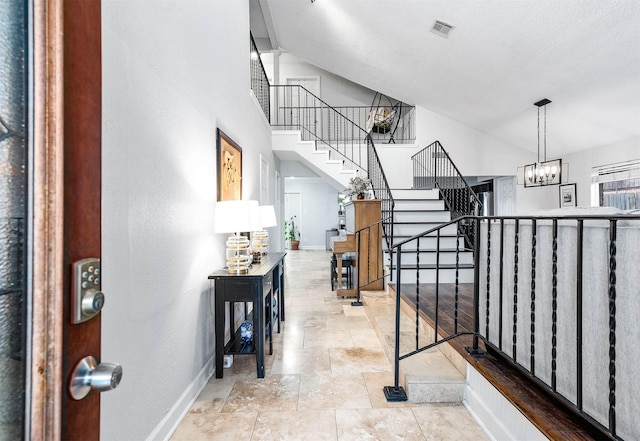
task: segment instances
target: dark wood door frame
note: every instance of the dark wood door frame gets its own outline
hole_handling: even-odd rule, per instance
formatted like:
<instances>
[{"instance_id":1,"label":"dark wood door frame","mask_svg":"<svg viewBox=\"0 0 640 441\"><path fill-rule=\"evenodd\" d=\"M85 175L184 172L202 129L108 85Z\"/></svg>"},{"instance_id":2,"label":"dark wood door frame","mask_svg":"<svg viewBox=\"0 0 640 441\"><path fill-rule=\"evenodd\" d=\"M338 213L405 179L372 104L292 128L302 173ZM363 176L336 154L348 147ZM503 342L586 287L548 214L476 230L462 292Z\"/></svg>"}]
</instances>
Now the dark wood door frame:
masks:
<instances>
[{"instance_id":1,"label":"dark wood door frame","mask_svg":"<svg viewBox=\"0 0 640 441\"><path fill-rule=\"evenodd\" d=\"M31 381L28 438L36 440L59 440L61 436L61 406L63 389L62 376L63 273L63 130L64 126L63 103L63 0L33 0L33 44L31 48L33 60L32 164L32 230L31 335L30 377Z\"/></svg>"}]
</instances>

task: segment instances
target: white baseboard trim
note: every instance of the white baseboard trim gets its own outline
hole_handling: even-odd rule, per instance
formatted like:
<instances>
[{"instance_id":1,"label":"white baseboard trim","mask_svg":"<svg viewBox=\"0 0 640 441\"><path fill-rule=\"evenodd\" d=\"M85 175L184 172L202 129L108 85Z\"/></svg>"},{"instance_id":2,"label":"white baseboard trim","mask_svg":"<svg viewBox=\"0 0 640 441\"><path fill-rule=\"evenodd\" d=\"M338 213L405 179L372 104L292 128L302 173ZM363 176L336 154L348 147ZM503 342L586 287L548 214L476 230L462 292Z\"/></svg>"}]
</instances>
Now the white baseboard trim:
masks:
<instances>
[{"instance_id":1,"label":"white baseboard trim","mask_svg":"<svg viewBox=\"0 0 640 441\"><path fill-rule=\"evenodd\" d=\"M215 354L205 363L202 369L167 413L147 438L147 441L163 440L168 441L203 389L214 372L214 368Z\"/></svg>"},{"instance_id":2,"label":"white baseboard trim","mask_svg":"<svg viewBox=\"0 0 640 441\"><path fill-rule=\"evenodd\" d=\"M467 380L463 403L489 436L496 440L511 440L544 441L548 439L489 382L476 370L467 364Z\"/></svg>"}]
</instances>

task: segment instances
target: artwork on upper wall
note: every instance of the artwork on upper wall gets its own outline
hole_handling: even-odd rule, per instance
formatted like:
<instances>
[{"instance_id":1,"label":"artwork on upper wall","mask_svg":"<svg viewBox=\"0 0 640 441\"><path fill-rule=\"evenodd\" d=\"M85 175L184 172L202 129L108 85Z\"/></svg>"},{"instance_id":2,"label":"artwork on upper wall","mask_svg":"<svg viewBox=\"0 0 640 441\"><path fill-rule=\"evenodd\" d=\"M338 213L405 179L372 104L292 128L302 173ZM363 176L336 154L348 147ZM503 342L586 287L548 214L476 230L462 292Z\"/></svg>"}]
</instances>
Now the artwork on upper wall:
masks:
<instances>
[{"instance_id":1,"label":"artwork on upper wall","mask_svg":"<svg viewBox=\"0 0 640 441\"><path fill-rule=\"evenodd\" d=\"M217 132L217 201L238 200L242 199L242 148L237 144L222 131L218 127Z\"/></svg>"},{"instance_id":2,"label":"artwork on upper wall","mask_svg":"<svg viewBox=\"0 0 640 441\"><path fill-rule=\"evenodd\" d=\"M576 207L576 186L575 182L570 184L564 184L559 187L559 194L560 208L571 207Z\"/></svg>"}]
</instances>

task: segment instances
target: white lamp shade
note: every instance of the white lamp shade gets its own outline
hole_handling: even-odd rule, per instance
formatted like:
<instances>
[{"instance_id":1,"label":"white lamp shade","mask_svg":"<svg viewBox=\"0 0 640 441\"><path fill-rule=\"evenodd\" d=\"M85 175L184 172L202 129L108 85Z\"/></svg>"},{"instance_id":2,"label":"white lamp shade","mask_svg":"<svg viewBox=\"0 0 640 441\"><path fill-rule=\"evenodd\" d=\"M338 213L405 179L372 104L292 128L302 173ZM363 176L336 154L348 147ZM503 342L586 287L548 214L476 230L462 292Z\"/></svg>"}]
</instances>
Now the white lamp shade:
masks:
<instances>
[{"instance_id":1,"label":"white lamp shade","mask_svg":"<svg viewBox=\"0 0 640 441\"><path fill-rule=\"evenodd\" d=\"M232 200L234 201L221 201L216 203L216 209L214 217L214 229L216 233L229 233L255 231L261 229L260 224L259 205L257 201Z\"/></svg>"},{"instance_id":2,"label":"white lamp shade","mask_svg":"<svg viewBox=\"0 0 640 441\"><path fill-rule=\"evenodd\" d=\"M277 225L275 210L273 205L264 205L260 207L260 220L263 228L271 227Z\"/></svg>"},{"instance_id":3,"label":"white lamp shade","mask_svg":"<svg viewBox=\"0 0 640 441\"><path fill-rule=\"evenodd\" d=\"M249 215L250 227L247 231L257 231L262 230L261 216L260 209L258 201L254 200L247 201L249 204Z\"/></svg>"}]
</instances>

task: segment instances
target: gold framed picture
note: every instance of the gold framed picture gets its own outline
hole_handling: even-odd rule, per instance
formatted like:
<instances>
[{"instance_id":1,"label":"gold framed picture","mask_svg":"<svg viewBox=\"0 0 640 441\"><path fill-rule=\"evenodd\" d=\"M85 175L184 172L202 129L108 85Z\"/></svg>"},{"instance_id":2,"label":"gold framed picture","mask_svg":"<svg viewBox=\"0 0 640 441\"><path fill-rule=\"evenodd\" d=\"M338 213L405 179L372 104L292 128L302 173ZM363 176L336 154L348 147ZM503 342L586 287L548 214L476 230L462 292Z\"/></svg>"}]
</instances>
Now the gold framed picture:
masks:
<instances>
[{"instance_id":1,"label":"gold framed picture","mask_svg":"<svg viewBox=\"0 0 640 441\"><path fill-rule=\"evenodd\" d=\"M217 201L238 200L242 198L242 148L230 138L221 130L218 127L217 132Z\"/></svg>"}]
</instances>

